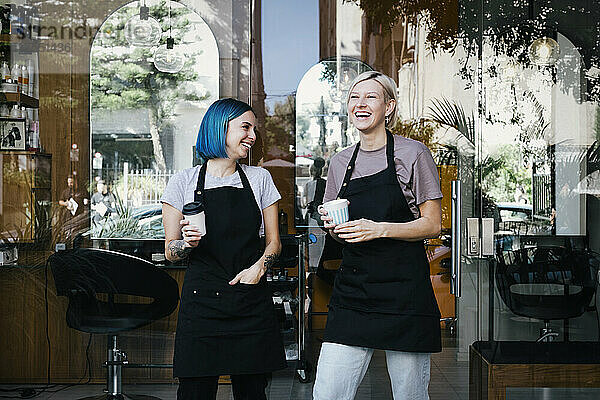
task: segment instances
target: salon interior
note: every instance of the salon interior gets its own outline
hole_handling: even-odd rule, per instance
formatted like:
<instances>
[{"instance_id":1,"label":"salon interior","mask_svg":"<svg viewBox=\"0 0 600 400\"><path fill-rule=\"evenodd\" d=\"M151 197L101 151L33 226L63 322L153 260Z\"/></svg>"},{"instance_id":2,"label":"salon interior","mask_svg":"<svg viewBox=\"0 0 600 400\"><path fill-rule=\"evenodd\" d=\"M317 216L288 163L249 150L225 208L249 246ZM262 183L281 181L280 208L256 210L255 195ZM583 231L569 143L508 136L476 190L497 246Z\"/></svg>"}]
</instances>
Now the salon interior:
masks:
<instances>
[{"instance_id":1,"label":"salon interior","mask_svg":"<svg viewBox=\"0 0 600 400\"><path fill-rule=\"evenodd\" d=\"M522 399L600 399L600 323L597 297L600 259L600 9L594 0L453 0L449 1L309 0L8 0L2 2L0 44L2 79L0 100L0 389L3 398L77 399L89 396L176 399L177 384L172 368L179 291L187 265L165 260L160 198L171 175L202 162L195 155L196 134L209 104L229 96L251 103L258 119L259 140L244 163L266 167L282 196L277 217L283 245L282 256L267 273L289 367L274 373L267 389L269 399L310 399L332 286L342 256L324 246L325 235L313 213L332 155L359 141L358 133L349 122L344 103L350 81L363 71L378 70L392 77L397 85L399 120L390 131L423 142L431 150L438 169L442 191L443 227L440 237L426 241L430 277L441 314L443 352L432 354L429 394L431 400ZM124 275L138 277L126 283L78 265L53 266L52 254L75 248L109 250L143 259L140 265L118 265ZM392 399L384 354L376 351L355 399ZM80 276L114 282L86 292L77 287ZM218 399L233 399L229 376L219 379ZM77 309L96 321L93 329L72 317ZM112 316L116 303L128 305Z\"/></svg>"}]
</instances>

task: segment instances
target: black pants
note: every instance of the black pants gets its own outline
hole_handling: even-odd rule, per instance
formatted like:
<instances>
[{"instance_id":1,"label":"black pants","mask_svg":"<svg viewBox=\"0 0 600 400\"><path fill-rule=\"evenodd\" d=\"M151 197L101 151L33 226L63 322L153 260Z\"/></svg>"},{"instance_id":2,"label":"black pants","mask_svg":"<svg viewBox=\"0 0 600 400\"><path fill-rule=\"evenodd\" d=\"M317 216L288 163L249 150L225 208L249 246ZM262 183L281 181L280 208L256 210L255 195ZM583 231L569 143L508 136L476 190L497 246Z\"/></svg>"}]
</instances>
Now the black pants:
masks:
<instances>
[{"instance_id":1,"label":"black pants","mask_svg":"<svg viewBox=\"0 0 600 400\"><path fill-rule=\"evenodd\" d=\"M177 393L177 400L215 400L217 392L219 376L208 376L210 377L186 378L179 378L179 385ZM248 374L246 375L231 375L233 395L235 400L267 400L265 392L270 374Z\"/></svg>"}]
</instances>

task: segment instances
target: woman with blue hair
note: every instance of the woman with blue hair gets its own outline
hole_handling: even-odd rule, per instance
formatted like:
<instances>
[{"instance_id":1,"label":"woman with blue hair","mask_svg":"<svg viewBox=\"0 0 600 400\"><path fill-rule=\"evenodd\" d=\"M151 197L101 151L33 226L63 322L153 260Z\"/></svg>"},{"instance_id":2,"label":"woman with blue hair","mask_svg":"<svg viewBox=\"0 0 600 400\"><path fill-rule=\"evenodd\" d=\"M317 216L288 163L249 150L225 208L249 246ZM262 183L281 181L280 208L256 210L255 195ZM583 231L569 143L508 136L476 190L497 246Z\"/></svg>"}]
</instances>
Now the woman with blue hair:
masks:
<instances>
[{"instance_id":1,"label":"woman with blue hair","mask_svg":"<svg viewBox=\"0 0 600 400\"><path fill-rule=\"evenodd\" d=\"M286 367L284 348L264 272L276 259L281 249L277 220L279 194L268 171L262 168L243 165L237 161L247 157L256 140L256 117L249 104L233 99L221 99L211 105L204 116L198 133L196 149L198 156L206 161L201 165L181 171L170 179L162 197L165 234L165 254L167 259L174 262L187 259L189 263L182 290L174 352L174 376L179 378L178 400L216 399L219 375L231 375L234 399L260 400L266 398L265 392L270 372ZM183 205L193 202L202 202L205 214L205 231L182 218ZM265 235L265 248L259 237Z\"/></svg>"}]
</instances>

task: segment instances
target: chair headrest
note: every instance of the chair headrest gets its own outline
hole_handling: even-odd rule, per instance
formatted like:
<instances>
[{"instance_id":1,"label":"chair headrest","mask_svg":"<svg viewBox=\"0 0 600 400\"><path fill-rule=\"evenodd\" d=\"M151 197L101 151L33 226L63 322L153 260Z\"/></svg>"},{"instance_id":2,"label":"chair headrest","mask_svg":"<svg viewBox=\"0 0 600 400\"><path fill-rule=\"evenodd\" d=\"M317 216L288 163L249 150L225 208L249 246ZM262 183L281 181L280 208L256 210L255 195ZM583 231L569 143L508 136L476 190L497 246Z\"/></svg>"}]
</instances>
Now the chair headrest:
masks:
<instances>
[{"instance_id":1,"label":"chair headrest","mask_svg":"<svg viewBox=\"0 0 600 400\"><path fill-rule=\"evenodd\" d=\"M166 273L151 263L140 258L125 254L101 249L82 248L57 252L49 257L48 263L54 277L57 294L67 296L73 291L84 292L90 294L100 293L117 294L125 294L156 298L168 296L169 291L178 290L177 282Z\"/></svg>"}]
</instances>

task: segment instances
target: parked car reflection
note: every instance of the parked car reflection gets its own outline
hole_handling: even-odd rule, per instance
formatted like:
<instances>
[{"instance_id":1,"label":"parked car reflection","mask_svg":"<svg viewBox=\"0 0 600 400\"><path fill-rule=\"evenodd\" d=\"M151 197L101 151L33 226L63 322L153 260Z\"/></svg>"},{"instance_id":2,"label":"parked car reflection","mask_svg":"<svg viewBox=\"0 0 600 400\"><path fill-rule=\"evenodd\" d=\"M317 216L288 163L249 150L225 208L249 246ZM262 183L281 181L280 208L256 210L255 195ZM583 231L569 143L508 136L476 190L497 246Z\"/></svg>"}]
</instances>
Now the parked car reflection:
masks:
<instances>
[{"instance_id":1,"label":"parked car reflection","mask_svg":"<svg viewBox=\"0 0 600 400\"><path fill-rule=\"evenodd\" d=\"M500 217L500 221L498 225L498 233L518 235L526 235L536 233L540 230L541 224L537 222L534 222L533 213L533 208L532 204L503 202L496 203Z\"/></svg>"},{"instance_id":2,"label":"parked car reflection","mask_svg":"<svg viewBox=\"0 0 600 400\"><path fill-rule=\"evenodd\" d=\"M90 231L91 238L116 238L139 239L164 239L164 230L162 222L162 204L151 204L125 210L117 215L112 216L105 220L103 224L94 225Z\"/></svg>"}]
</instances>

